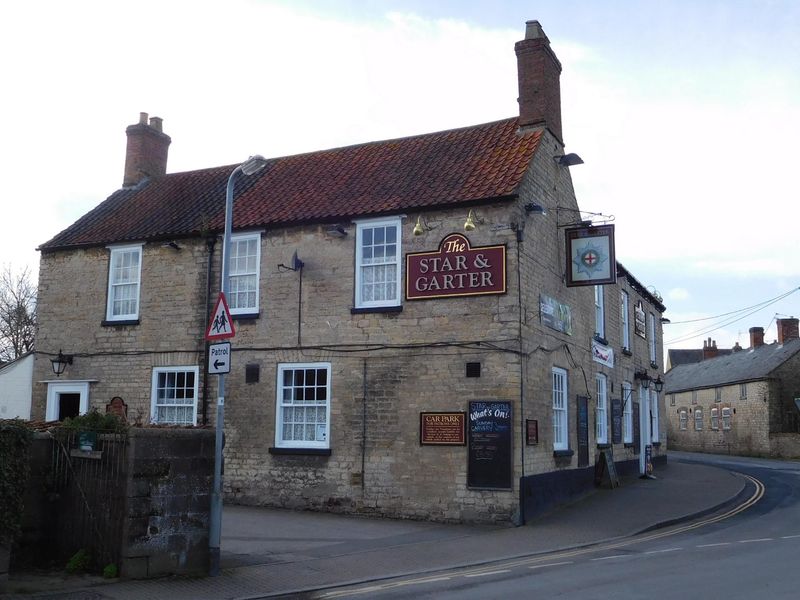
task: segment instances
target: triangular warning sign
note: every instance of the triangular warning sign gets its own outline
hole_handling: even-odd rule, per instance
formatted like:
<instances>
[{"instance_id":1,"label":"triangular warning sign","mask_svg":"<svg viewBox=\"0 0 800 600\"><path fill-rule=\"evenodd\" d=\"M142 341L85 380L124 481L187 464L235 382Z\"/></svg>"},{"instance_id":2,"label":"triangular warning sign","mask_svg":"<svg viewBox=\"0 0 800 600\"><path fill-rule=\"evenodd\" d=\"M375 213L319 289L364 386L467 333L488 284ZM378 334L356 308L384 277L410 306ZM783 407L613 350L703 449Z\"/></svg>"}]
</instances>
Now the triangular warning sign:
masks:
<instances>
[{"instance_id":1,"label":"triangular warning sign","mask_svg":"<svg viewBox=\"0 0 800 600\"><path fill-rule=\"evenodd\" d=\"M207 340L217 340L235 337L235 329L227 303L223 292L220 292L217 302L208 326L205 338Z\"/></svg>"}]
</instances>

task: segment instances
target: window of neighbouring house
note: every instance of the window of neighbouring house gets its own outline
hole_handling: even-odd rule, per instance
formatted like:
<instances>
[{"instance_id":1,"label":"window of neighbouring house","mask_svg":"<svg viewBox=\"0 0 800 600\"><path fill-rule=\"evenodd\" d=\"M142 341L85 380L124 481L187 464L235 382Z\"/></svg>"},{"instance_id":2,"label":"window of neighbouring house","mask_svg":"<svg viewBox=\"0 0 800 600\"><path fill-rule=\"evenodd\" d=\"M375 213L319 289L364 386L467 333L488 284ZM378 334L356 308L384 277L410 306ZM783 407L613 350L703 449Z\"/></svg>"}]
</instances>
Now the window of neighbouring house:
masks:
<instances>
[{"instance_id":1,"label":"window of neighbouring house","mask_svg":"<svg viewBox=\"0 0 800 600\"><path fill-rule=\"evenodd\" d=\"M300 363L298 364L282 364L278 365L277 382L276 438L276 446L286 448L330 448L331 363Z\"/></svg>"},{"instance_id":2,"label":"window of neighbouring house","mask_svg":"<svg viewBox=\"0 0 800 600\"><path fill-rule=\"evenodd\" d=\"M694 412L694 416L695 430L698 431L703 430L703 413L702 409L697 408Z\"/></svg>"},{"instance_id":3,"label":"window of neighbouring house","mask_svg":"<svg viewBox=\"0 0 800 600\"><path fill-rule=\"evenodd\" d=\"M151 403L151 419L152 423L167 424L195 425L197 414L198 379L199 368L195 366L181 366L179 367L157 367L153 369L152 378Z\"/></svg>"},{"instance_id":4,"label":"window of neighbouring house","mask_svg":"<svg viewBox=\"0 0 800 600\"><path fill-rule=\"evenodd\" d=\"M227 300L230 311L232 315L253 314L259 312L259 284L261 235L257 234L239 234L231 236L228 284L229 288Z\"/></svg>"},{"instance_id":5,"label":"window of neighbouring house","mask_svg":"<svg viewBox=\"0 0 800 600\"><path fill-rule=\"evenodd\" d=\"M688 412L685 410L679 410L679 426L680 430L687 430L688 418Z\"/></svg>"},{"instance_id":6,"label":"window of neighbouring house","mask_svg":"<svg viewBox=\"0 0 800 600\"><path fill-rule=\"evenodd\" d=\"M552 367L552 394L553 416L553 450L567 450L569 447L568 424L567 381L567 371L557 367Z\"/></svg>"},{"instance_id":7,"label":"window of neighbouring house","mask_svg":"<svg viewBox=\"0 0 800 600\"><path fill-rule=\"evenodd\" d=\"M742 383L741 385L740 383L740 399L746 399L747 397L747 385L746 383Z\"/></svg>"},{"instance_id":8,"label":"window of neighbouring house","mask_svg":"<svg viewBox=\"0 0 800 600\"><path fill-rule=\"evenodd\" d=\"M711 424L711 430L719 430L719 408L712 408L710 412Z\"/></svg>"},{"instance_id":9,"label":"window of neighbouring house","mask_svg":"<svg viewBox=\"0 0 800 600\"><path fill-rule=\"evenodd\" d=\"M722 396L722 392L721 388L717 387L714 389L715 395L715 401L719 402L721 400Z\"/></svg>"},{"instance_id":10,"label":"window of neighbouring house","mask_svg":"<svg viewBox=\"0 0 800 600\"><path fill-rule=\"evenodd\" d=\"M721 409L722 415L722 430L731 430L731 409L728 407L724 407Z\"/></svg>"},{"instance_id":11,"label":"window of neighbouring house","mask_svg":"<svg viewBox=\"0 0 800 600\"><path fill-rule=\"evenodd\" d=\"M630 334L629 311L629 294L622 289L620 297L620 309L622 346L623 350L630 351Z\"/></svg>"},{"instance_id":12,"label":"window of neighbouring house","mask_svg":"<svg viewBox=\"0 0 800 600\"><path fill-rule=\"evenodd\" d=\"M650 363L654 365L657 364L657 351L656 328L656 321L654 313L649 313L649 336L648 334L649 342Z\"/></svg>"},{"instance_id":13,"label":"window of neighbouring house","mask_svg":"<svg viewBox=\"0 0 800 600\"><path fill-rule=\"evenodd\" d=\"M693 405L697 403L697 390L692 390L691 395L691 402Z\"/></svg>"},{"instance_id":14,"label":"window of neighbouring house","mask_svg":"<svg viewBox=\"0 0 800 600\"><path fill-rule=\"evenodd\" d=\"M603 290L604 286L600 285L594 286L595 304L595 333L597 337L605 339L604 299L604 294Z\"/></svg>"},{"instance_id":15,"label":"window of neighbouring house","mask_svg":"<svg viewBox=\"0 0 800 600\"><path fill-rule=\"evenodd\" d=\"M622 389L623 413L623 443L628 444L633 443L633 413L632 406L633 402L632 393L632 385L628 382L622 382Z\"/></svg>"},{"instance_id":16,"label":"window of neighbouring house","mask_svg":"<svg viewBox=\"0 0 800 600\"><path fill-rule=\"evenodd\" d=\"M357 222L356 248L355 303L356 308L400 306L401 282L401 269L400 218L385 219Z\"/></svg>"},{"instance_id":17,"label":"window of neighbouring house","mask_svg":"<svg viewBox=\"0 0 800 600\"><path fill-rule=\"evenodd\" d=\"M596 440L597 444L608 444L607 396L607 377L603 374L596 374Z\"/></svg>"},{"instance_id":18,"label":"window of neighbouring house","mask_svg":"<svg viewBox=\"0 0 800 600\"><path fill-rule=\"evenodd\" d=\"M675 406L676 402L675 398L675 394L670 394L670 406Z\"/></svg>"},{"instance_id":19,"label":"window of neighbouring house","mask_svg":"<svg viewBox=\"0 0 800 600\"><path fill-rule=\"evenodd\" d=\"M659 432L660 430L659 407L659 394L653 390L650 393L651 426L652 427L651 434L651 441L654 443L660 443L660 436Z\"/></svg>"},{"instance_id":20,"label":"window of neighbouring house","mask_svg":"<svg viewBox=\"0 0 800 600\"><path fill-rule=\"evenodd\" d=\"M142 250L142 244L110 247L106 321L135 320L139 318L139 306Z\"/></svg>"}]
</instances>

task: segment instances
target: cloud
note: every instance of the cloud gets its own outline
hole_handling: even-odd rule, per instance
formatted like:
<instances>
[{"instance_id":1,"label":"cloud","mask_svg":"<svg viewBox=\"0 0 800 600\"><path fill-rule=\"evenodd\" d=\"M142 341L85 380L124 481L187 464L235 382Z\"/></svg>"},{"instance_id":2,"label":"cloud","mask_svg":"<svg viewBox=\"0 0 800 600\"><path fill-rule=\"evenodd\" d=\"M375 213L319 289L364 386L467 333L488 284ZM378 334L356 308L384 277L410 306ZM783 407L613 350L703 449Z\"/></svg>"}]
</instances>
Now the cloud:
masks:
<instances>
[{"instance_id":1,"label":"cloud","mask_svg":"<svg viewBox=\"0 0 800 600\"><path fill-rule=\"evenodd\" d=\"M674 301L681 301L689 299L690 295L687 289L681 288L672 288L667 294L668 299Z\"/></svg>"}]
</instances>

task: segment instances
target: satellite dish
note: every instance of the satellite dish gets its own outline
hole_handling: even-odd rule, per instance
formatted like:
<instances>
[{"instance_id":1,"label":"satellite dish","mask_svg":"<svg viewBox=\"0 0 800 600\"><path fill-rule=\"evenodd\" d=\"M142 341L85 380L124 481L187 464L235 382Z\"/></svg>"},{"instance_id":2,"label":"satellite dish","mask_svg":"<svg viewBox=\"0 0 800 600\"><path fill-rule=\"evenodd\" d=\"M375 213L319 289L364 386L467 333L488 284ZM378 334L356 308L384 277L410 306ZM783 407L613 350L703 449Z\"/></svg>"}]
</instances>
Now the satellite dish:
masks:
<instances>
[{"instance_id":1,"label":"satellite dish","mask_svg":"<svg viewBox=\"0 0 800 600\"><path fill-rule=\"evenodd\" d=\"M304 262L297 257L297 251L294 251L291 262L291 266L292 270L297 271L303 268Z\"/></svg>"}]
</instances>

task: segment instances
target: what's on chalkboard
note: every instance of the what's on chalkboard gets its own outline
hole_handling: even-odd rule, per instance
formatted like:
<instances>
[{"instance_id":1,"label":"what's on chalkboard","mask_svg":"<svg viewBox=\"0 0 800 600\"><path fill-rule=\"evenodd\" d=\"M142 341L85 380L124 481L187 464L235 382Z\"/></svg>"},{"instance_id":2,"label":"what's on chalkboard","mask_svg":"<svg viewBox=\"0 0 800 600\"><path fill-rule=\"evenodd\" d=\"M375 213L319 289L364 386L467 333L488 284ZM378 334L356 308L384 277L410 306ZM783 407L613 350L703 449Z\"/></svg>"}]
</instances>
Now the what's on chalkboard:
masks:
<instances>
[{"instance_id":1,"label":"what's on chalkboard","mask_svg":"<svg viewBox=\"0 0 800 600\"><path fill-rule=\"evenodd\" d=\"M468 472L467 483L469 488L498 489L512 489L512 419L511 402L473 401L469 404L468 421Z\"/></svg>"},{"instance_id":2,"label":"what's on chalkboard","mask_svg":"<svg viewBox=\"0 0 800 600\"><path fill-rule=\"evenodd\" d=\"M612 488L619 487L620 483L613 457L612 451L609 449L600 450L595 467L595 481L596 485L606 485Z\"/></svg>"}]
</instances>

